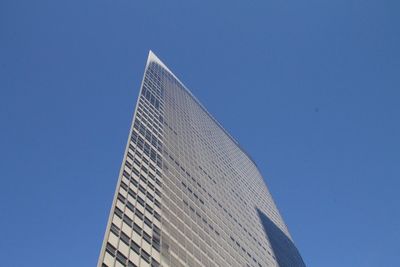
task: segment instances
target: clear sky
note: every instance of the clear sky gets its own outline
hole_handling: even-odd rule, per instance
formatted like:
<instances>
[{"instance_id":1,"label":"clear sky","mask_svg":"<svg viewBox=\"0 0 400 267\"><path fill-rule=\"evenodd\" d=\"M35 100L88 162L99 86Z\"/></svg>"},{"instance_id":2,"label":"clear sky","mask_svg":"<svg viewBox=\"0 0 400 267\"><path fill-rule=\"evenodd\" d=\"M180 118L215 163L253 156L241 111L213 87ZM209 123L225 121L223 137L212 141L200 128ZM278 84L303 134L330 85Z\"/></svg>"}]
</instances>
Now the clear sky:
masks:
<instances>
[{"instance_id":1,"label":"clear sky","mask_svg":"<svg viewBox=\"0 0 400 267\"><path fill-rule=\"evenodd\" d=\"M328 267L381 266L399 266L400 222L400 2L396 0L313 0L306 1L284 0L225 1L47 0L2 0L0 4L0 226L1 230L0 253L2 266L95 266L97 261L148 51L152 49L192 91L205 106L254 158L263 174L298 247L307 265Z\"/></svg>"}]
</instances>

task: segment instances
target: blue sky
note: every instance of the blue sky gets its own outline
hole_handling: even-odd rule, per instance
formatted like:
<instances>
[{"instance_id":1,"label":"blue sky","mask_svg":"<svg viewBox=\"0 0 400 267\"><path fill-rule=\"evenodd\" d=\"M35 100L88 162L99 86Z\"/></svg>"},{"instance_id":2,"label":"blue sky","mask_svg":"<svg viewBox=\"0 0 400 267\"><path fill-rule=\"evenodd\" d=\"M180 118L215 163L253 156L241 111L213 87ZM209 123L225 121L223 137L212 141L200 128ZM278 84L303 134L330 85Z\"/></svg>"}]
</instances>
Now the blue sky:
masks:
<instances>
[{"instance_id":1,"label":"blue sky","mask_svg":"<svg viewBox=\"0 0 400 267\"><path fill-rule=\"evenodd\" d=\"M92 0L47 1L2 0L0 4L0 159L1 178L0 195L1 226L0 251L2 266L92 266L96 264L148 51L152 49L177 75L208 109L254 158L261 170L301 253L308 266L397 266L400 237L400 138L400 30L399 1L380 0L246 1L174 1Z\"/></svg>"}]
</instances>

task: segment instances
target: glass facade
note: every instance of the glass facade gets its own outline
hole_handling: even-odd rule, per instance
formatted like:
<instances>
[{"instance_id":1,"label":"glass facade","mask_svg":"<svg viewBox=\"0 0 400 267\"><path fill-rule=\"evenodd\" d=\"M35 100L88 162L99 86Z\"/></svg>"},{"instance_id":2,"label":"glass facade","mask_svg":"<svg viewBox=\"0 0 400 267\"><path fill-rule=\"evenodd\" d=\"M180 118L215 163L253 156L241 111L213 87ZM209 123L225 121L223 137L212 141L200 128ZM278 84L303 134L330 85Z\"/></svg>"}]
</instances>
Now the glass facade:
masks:
<instances>
[{"instance_id":1,"label":"glass facade","mask_svg":"<svg viewBox=\"0 0 400 267\"><path fill-rule=\"evenodd\" d=\"M120 174L98 263L98 267L131 266L167 266L172 267L191 266L305 266L279 213L256 165L240 146L207 111L179 80L154 54L150 51Z\"/></svg>"}]
</instances>

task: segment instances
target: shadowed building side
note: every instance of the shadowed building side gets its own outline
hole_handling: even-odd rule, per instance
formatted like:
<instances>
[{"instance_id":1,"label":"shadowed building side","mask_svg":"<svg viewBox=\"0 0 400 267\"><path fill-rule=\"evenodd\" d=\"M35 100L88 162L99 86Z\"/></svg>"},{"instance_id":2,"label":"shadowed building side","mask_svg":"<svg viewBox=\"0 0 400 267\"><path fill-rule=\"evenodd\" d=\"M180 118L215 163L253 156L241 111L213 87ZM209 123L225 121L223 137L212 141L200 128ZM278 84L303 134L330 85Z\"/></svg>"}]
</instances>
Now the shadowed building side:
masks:
<instances>
[{"instance_id":1,"label":"shadowed building side","mask_svg":"<svg viewBox=\"0 0 400 267\"><path fill-rule=\"evenodd\" d=\"M278 226L261 211L258 208L256 209L260 219L265 232L265 234L271 246L276 258L276 260L280 267L304 267L306 266L302 259L301 255L292 241Z\"/></svg>"}]
</instances>

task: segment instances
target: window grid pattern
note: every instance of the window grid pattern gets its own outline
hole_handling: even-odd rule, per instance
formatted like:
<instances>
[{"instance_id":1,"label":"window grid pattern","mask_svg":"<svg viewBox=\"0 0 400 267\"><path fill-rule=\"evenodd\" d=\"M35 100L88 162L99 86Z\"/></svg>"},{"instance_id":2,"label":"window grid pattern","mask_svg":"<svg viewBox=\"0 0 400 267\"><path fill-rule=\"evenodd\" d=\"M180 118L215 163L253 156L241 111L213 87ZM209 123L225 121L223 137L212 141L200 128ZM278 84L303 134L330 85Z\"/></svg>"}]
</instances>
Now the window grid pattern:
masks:
<instances>
[{"instance_id":1,"label":"window grid pattern","mask_svg":"<svg viewBox=\"0 0 400 267\"><path fill-rule=\"evenodd\" d=\"M264 213L291 242L291 237L255 164L239 145L204 108L174 75L157 59L151 54L147 63L127 148L99 261L99 266L109 267L120 266L249 266L279 266L277 257L267 236L258 212ZM292 264L299 259L293 258Z\"/></svg>"}]
</instances>

